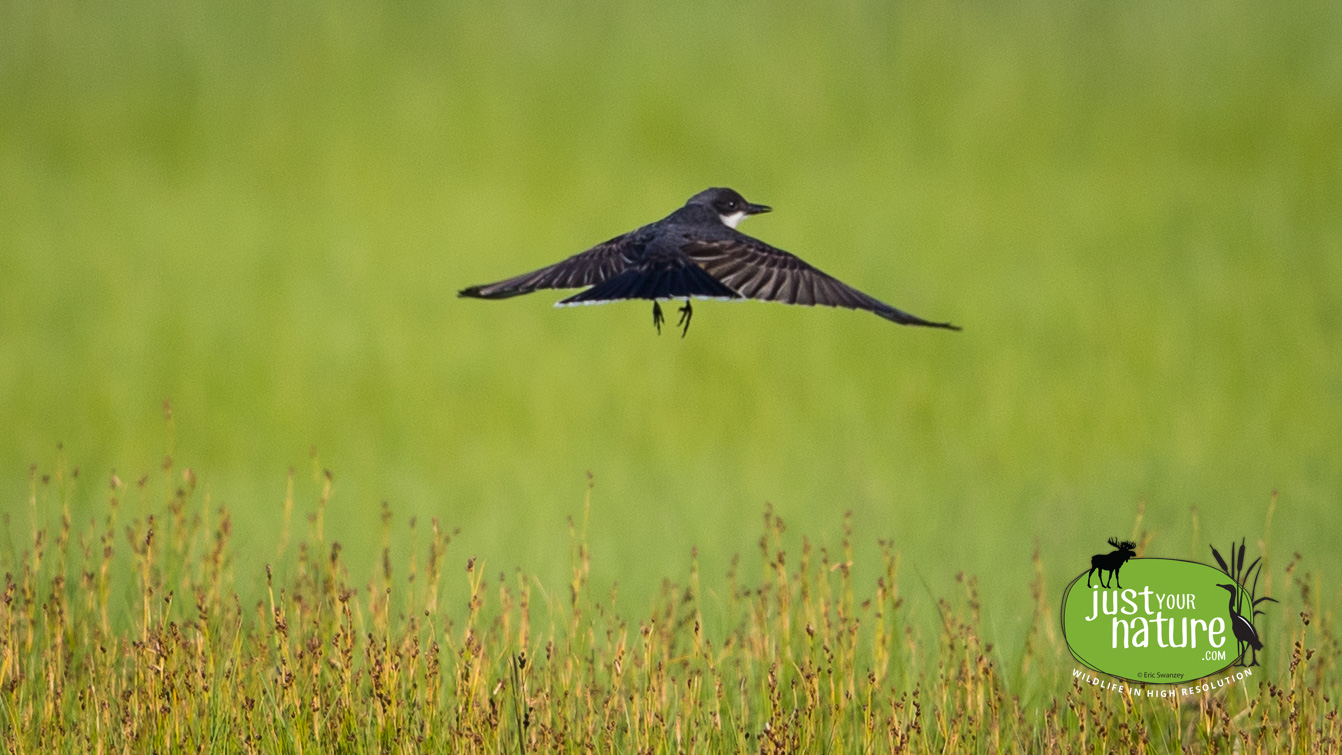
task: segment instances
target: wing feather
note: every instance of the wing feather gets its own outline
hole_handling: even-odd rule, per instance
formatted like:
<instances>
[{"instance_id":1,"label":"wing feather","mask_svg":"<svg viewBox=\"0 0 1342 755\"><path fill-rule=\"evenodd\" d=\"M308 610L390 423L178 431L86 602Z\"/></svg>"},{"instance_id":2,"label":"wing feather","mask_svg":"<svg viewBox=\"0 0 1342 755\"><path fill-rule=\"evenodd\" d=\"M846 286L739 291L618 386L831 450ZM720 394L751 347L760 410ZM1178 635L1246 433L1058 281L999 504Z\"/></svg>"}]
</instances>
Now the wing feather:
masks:
<instances>
[{"instance_id":1,"label":"wing feather","mask_svg":"<svg viewBox=\"0 0 1342 755\"><path fill-rule=\"evenodd\" d=\"M682 247L692 260L711 275L734 289L744 297L806 306L821 305L870 311L884 318L900 324L935 327L959 330L955 325L928 321L889 305L854 288L823 272L790 253L738 232L734 232L728 237L710 240L690 241Z\"/></svg>"},{"instance_id":2,"label":"wing feather","mask_svg":"<svg viewBox=\"0 0 1342 755\"><path fill-rule=\"evenodd\" d=\"M472 286L460 291L457 296L493 299L502 299L529 293L543 289L560 289L577 288L599 284L623 272L628 264L626 249L633 234L624 234L547 267L490 284Z\"/></svg>"}]
</instances>

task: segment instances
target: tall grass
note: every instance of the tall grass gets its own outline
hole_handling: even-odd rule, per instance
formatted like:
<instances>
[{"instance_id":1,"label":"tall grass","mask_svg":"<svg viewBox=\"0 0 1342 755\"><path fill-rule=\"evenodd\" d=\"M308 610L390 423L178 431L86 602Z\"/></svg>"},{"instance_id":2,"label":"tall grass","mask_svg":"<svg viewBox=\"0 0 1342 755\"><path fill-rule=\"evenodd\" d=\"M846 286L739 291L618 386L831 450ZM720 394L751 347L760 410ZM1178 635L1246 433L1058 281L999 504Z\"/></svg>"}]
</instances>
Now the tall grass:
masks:
<instances>
[{"instance_id":1,"label":"tall grass","mask_svg":"<svg viewBox=\"0 0 1342 755\"><path fill-rule=\"evenodd\" d=\"M17 548L4 553L5 583L0 611L0 720L8 752L912 752L1335 752L1339 744L1337 604L1324 600L1298 555L1277 572L1281 608L1266 620L1264 662L1249 678L1216 691L1176 699L1108 692L1079 679L1055 628L1056 591L1035 554L1033 579L1013 596L1030 619L1024 643L1004 648L983 624L977 578L967 574L921 619L910 612L898 545L881 540L876 560L854 559L852 517L843 517L838 548L818 547L766 508L757 550L723 574L701 574L696 556L636 615L619 612L608 575L593 574L586 536L591 495L569 527L569 583L555 586L460 551L447 522L396 524L389 508L380 515L381 559L353 564L323 530L331 478L324 477L312 502L287 501L279 524L297 532L271 560L240 557L232 541L231 515L196 492L195 474L165 463L163 473L129 483L113 478L99 520L77 528L67 515L57 529L31 528ZM54 477L33 475L31 507L47 494L70 505L67 484L78 471L60 470ZM136 497L154 501L145 517L124 513ZM391 551L391 531L405 527L409 550ZM875 576L874 590L854 587L859 571Z\"/></svg>"}]
</instances>

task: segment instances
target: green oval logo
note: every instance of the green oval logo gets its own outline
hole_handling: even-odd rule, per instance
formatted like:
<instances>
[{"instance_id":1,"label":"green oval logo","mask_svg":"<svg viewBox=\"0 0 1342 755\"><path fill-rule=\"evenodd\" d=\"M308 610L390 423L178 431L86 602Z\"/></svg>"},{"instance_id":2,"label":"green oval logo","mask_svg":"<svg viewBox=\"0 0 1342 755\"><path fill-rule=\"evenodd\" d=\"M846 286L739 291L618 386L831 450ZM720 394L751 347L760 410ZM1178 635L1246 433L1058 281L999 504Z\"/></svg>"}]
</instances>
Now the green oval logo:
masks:
<instances>
[{"instance_id":1,"label":"green oval logo","mask_svg":"<svg viewBox=\"0 0 1342 755\"><path fill-rule=\"evenodd\" d=\"M1244 608L1252 612L1253 599L1226 573L1204 564L1174 559L1133 557L1130 553L1118 563L1105 563L1102 556L1068 585L1063 596L1062 621L1065 640L1076 660L1093 670L1139 684L1178 684L1213 675L1237 663L1251 644L1244 641Z\"/></svg>"}]
</instances>

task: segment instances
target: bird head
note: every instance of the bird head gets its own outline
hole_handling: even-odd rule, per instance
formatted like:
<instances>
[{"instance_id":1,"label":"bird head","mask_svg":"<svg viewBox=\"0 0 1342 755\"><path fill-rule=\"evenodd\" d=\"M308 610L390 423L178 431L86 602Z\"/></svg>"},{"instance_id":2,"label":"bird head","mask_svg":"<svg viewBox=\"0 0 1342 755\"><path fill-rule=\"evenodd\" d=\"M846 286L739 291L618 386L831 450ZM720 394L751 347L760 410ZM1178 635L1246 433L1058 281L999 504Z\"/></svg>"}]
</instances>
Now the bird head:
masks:
<instances>
[{"instance_id":1,"label":"bird head","mask_svg":"<svg viewBox=\"0 0 1342 755\"><path fill-rule=\"evenodd\" d=\"M1217 584L1217 586L1227 590L1232 593L1232 595L1236 594L1240 589L1237 585L1227 584Z\"/></svg>"},{"instance_id":2,"label":"bird head","mask_svg":"<svg viewBox=\"0 0 1342 755\"><path fill-rule=\"evenodd\" d=\"M737 192L729 188L710 188L691 197L686 204L707 206L716 212L723 223L734 229L745 216L772 211L769 206L749 203Z\"/></svg>"}]
</instances>

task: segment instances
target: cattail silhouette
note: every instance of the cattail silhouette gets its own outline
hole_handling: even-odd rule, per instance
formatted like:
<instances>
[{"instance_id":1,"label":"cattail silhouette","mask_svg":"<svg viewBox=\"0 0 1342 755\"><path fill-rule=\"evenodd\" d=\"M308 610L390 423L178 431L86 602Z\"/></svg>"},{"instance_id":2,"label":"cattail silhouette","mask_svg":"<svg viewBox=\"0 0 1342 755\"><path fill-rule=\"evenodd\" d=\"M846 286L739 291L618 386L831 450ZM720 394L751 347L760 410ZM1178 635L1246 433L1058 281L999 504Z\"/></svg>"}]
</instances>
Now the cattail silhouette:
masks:
<instances>
[{"instance_id":1,"label":"cattail silhouette","mask_svg":"<svg viewBox=\"0 0 1342 755\"><path fill-rule=\"evenodd\" d=\"M1246 569L1244 565L1246 554L1246 539L1242 538L1238 550L1232 542L1229 552L1230 560L1229 565L1214 546L1210 546L1212 554L1223 572L1232 579L1232 584L1217 584L1231 593L1228 608L1231 627L1238 643L1240 665L1245 665L1242 658L1246 645L1252 649L1250 665L1258 665L1255 653L1263 647L1253 623L1257 615L1265 613L1256 607L1263 602L1278 602L1274 597L1256 597L1258 580L1262 573L1262 557L1257 558ZM1242 604L1241 596L1252 612L1247 619L1237 609ZM1250 584L1249 576L1254 577Z\"/></svg>"},{"instance_id":2,"label":"cattail silhouette","mask_svg":"<svg viewBox=\"0 0 1342 755\"><path fill-rule=\"evenodd\" d=\"M1091 586L1090 579L1093 572L1100 571L1101 586L1107 589L1110 585L1105 581L1105 573L1109 574L1120 590L1119 572L1121 568L1127 561L1135 556L1135 542L1129 541L1119 541L1116 537L1108 539L1108 543L1116 549L1110 553L1093 555L1091 560L1092 566L1087 575L1087 587Z\"/></svg>"}]
</instances>

